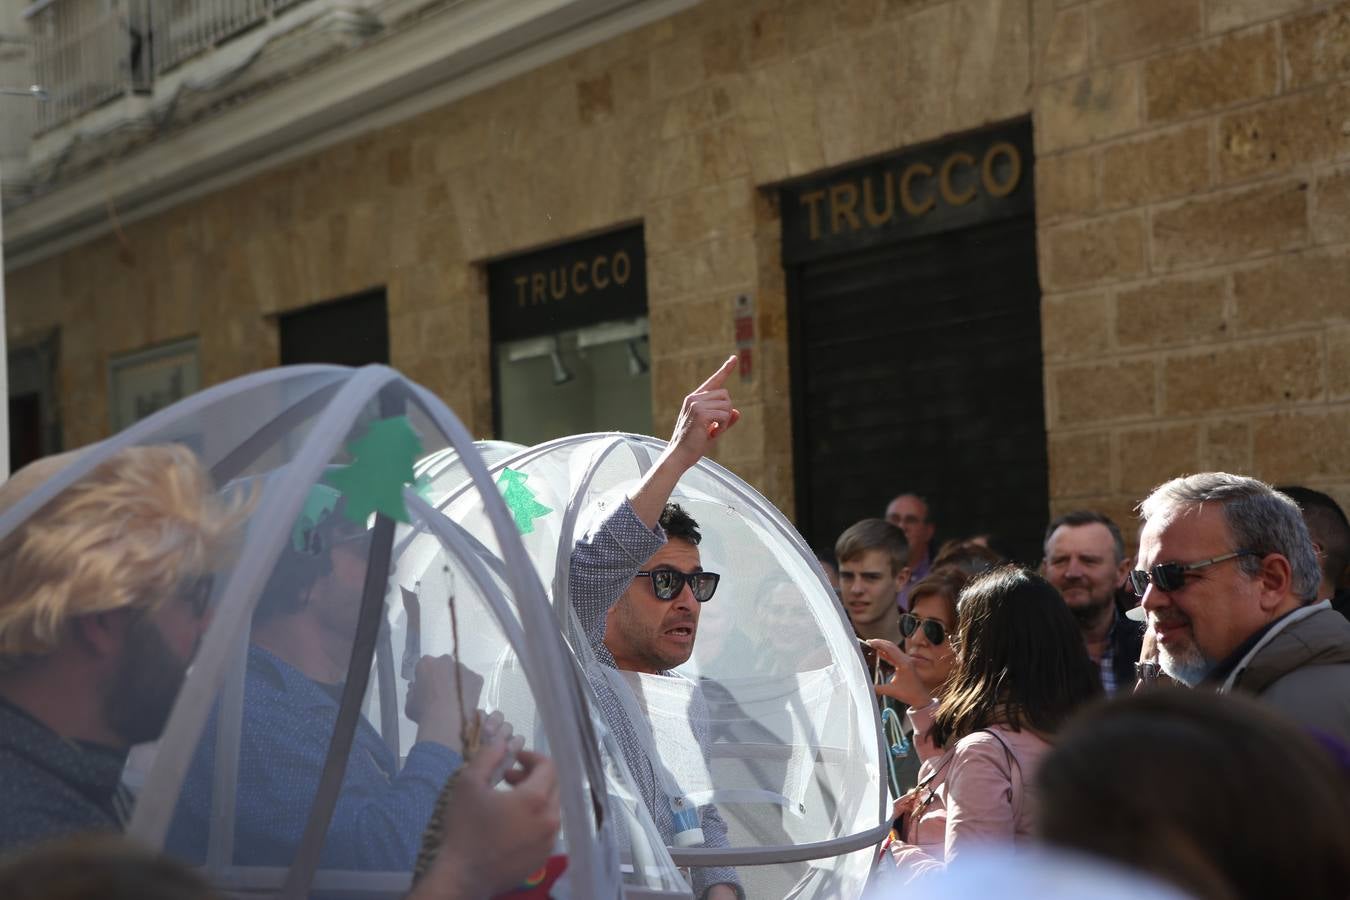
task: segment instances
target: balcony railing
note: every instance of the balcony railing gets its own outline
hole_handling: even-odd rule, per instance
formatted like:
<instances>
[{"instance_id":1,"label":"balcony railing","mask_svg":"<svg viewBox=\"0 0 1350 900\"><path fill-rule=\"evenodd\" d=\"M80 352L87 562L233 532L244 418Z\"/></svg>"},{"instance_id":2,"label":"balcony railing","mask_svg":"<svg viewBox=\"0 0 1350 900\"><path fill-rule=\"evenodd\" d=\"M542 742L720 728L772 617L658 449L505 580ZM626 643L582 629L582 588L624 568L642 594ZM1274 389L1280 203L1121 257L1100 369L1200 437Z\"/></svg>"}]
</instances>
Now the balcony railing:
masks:
<instances>
[{"instance_id":1,"label":"balcony railing","mask_svg":"<svg viewBox=\"0 0 1350 900\"><path fill-rule=\"evenodd\" d=\"M50 100L39 111L38 133L50 130L106 103L132 93L150 93L156 77L255 26L301 0L44 0L31 5L25 13L33 36L35 79L47 92Z\"/></svg>"}]
</instances>

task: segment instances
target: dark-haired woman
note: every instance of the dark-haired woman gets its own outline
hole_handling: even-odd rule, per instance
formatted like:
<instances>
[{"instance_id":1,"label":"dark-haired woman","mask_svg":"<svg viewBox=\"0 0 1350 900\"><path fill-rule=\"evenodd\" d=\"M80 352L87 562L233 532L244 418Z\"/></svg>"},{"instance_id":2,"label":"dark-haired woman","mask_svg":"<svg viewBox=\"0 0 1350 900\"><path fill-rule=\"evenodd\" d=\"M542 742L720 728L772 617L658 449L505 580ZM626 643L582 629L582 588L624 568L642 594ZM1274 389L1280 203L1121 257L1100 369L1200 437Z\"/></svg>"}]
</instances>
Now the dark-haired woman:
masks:
<instances>
[{"instance_id":1,"label":"dark-haired woman","mask_svg":"<svg viewBox=\"0 0 1350 900\"><path fill-rule=\"evenodd\" d=\"M893 871L883 856L881 880L906 882L952 862L970 847L985 843L1021 842L1031 837L1033 824L1029 791L1039 763L1050 747L1051 738L1074 710L1101 693L1099 680L1072 615L1054 587L1027 570L1006 566L976 577L961 591L956 649L959 659L925 734L930 747L916 788L896 803L897 827L887 848ZM904 673L913 671L913 661L892 644L873 642L898 671L891 684L897 692L907 692Z\"/></svg>"}]
</instances>

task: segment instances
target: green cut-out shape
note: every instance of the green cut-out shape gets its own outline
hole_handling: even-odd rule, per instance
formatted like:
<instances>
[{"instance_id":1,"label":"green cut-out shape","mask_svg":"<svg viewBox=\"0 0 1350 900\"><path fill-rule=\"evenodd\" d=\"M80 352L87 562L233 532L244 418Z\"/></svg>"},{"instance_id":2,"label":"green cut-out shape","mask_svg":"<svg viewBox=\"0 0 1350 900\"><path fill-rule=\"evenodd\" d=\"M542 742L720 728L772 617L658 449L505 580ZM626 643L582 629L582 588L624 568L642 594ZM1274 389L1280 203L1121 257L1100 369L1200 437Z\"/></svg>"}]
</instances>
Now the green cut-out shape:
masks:
<instances>
[{"instance_id":1,"label":"green cut-out shape","mask_svg":"<svg viewBox=\"0 0 1350 900\"><path fill-rule=\"evenodd\" d=\"M432 482L428 474L423 474L417 478L413 485L414 490L417 495L424 500L430 502L432 486Z\"/></svg>"},{"instance_id":2,"label":"green cut-out shape","mask_svg":"<svg viewBox=\"0 0 1350 900\"><path fill-rule=\"evenodd\" d=\"M403 496L403 487L415 480L414 462L422 454L422 443L405 416L396 416L373 422L361 438L348 444L346 449L354 461L344 468L330 473L324 480L340 491L346 499L344 515L354 523L364 524L371 513L379 513L397 521L409 523L410 519Z\"/></svg>"},{"instance_id":3,"label":"green cut-out shape","mask_svg":"<svg viewBox=\"0 0 1350 900\"><path fill-rule=\"evenodd\" d=\"M552 509L538 502L535 494L524 482L530 477L525 473L504 467L497 483L503 490L503 499L514 520L519 533L526 534L534 531L534 520L552 512Z\"/></svg>"}]
</instances>

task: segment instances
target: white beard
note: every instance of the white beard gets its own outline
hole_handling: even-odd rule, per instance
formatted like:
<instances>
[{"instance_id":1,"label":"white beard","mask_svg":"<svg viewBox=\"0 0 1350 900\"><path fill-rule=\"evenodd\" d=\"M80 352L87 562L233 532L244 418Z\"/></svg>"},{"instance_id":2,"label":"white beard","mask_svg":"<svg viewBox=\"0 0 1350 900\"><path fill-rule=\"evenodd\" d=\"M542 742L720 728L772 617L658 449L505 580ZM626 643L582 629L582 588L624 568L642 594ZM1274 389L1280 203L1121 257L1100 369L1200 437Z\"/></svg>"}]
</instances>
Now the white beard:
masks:
<instances>
[{"instance_id":1,"label":"white beard","mask_svg":"<svg viewBox=\"0 0 1350 900\"><path fill-rule=\"evenodd\" d=\"M1174 654L1164 647L1159 647L1159 660L1164 673L1175 680L1193 687L1203 679L1211 667L1192 642L1186 645L1181 651Z\"/></svg>"}]
</instances>

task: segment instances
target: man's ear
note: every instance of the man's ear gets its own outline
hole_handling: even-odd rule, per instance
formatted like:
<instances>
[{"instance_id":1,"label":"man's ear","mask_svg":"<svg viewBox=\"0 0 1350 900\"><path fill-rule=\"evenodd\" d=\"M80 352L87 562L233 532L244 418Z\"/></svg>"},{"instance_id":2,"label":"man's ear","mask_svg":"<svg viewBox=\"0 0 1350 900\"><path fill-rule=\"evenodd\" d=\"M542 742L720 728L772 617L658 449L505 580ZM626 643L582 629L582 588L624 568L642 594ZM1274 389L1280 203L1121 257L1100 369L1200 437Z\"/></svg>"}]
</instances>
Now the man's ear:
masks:
<instances>
[{"instance_id":1,"label":"man's ear","mask_svg":"<svg viewBox=\"0 0 1350 900\"><path fill-rule=\"evenodd\" d=\"M1126 556L1118 563L1116 583L1118 588L1124 585L1128 573L1133 569L1135 560L1133 556Z\"/></svg>"},{"instance_id":2,"label":"man's ear","mask_svg":"<svg viewBox=\"0 0 1350 900\"><path fill-rule=\"evenodd\" d=\"M895 581L897 588L897 590L902 589L909 579L912 567L906 566L901 568L899 572L895 574Z\"/></svg>"},{"instance_id":3,"label":"man's ear","mask_svg":"<svg viewBox=\"0 0 1350 900\"><path fill-rule=\"evenodd\" d=\"M1261 568L1255 577L1263 590L1260 602L1262 609L1268 612L1273 611L1292 590L1292 567L1287 558L1277 552L1266 555L1261 562Z\"/></svg>"},{"instance_id":4,"label":"man's ear","mask_svg":"<svg viewBox=\"0 0 1350 900\"><path fill-rule=\"evenodd\" d=\"M75 641L90 655L101 659L117 655L123 646L130 616L127 610L118 610L79 616L71 622L71 633Z\"/></svg>"}]
</instances>

